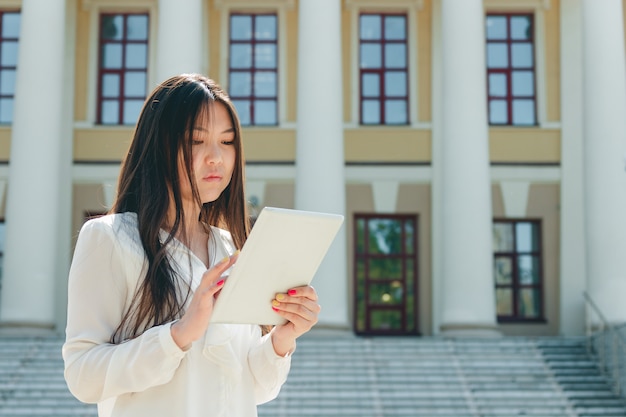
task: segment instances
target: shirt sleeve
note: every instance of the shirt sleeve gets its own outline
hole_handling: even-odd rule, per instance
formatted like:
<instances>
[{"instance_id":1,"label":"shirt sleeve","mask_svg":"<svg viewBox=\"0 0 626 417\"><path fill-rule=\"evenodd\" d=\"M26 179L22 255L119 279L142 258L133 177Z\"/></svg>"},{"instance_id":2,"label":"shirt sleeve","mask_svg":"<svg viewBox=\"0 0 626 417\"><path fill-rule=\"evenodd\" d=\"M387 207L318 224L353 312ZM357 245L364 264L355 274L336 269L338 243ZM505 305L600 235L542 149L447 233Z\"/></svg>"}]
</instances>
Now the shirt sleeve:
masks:
<instances>
[{"instance_id":1,"label":"shirt sleeve","mask_svg":"<svg viewBox=\"0 0 626 417\"><path fill-rule=\"evenodd\" d=\"M291 364L291 352L284 357L277 355L274 349L271 338L271 333L261 337L259 326L253 326L252 336L257 342L252 347L249 353L248 360L251 372L255 381L255 398L257 404L262 404L276 398L282 386L286 382Z\"/></svg>"},{"instance_id":2,"label":"shirt sleeve","mask_svg":"<svg viewBox=\"0 0 626 417\"><path fill-rule=\"evenodd\" d=\"M143 391L150 387L166 383L171 379L185 354L172 339L170 328L172 323L153 327L134 339L118 344L111 344L109 340L121 321L126 308L129 292L136 290L127 284L128 264L137 259L137 254L128 253L122 254L119 244L111 225L104 222L90 221L81 229L70 269L68 285L68 307L66 337L62 350L65 367L65 377L68 387L74 396L83 402L94 403L126 393ZM133 277L132 281L137 282L141 277ZM137 268L138 274L142 268Z\"/></svg>"}]
</instances>

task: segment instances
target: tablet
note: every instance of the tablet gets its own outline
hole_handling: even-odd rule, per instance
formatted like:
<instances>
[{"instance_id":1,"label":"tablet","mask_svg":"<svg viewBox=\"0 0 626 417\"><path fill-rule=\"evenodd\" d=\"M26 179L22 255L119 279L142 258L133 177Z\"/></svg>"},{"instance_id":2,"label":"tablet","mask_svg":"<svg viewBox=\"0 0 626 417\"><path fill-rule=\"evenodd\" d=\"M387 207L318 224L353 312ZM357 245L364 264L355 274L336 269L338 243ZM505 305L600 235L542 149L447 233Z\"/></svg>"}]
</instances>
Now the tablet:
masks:
<instances>
[{"instance_id":1,"label":"tablet","mask_svg":"<svg viewBox=\"0 0 626 417\"><path fill-rule=\"evenodd\" d=\"M283 324L285 320L271 309L271 302L277 293L284 293L291 288L310 284L317 270L345 219L341 215L270 207L265 207L259 215L242 249L238 259L231 271L215 303L211 318L212 323L227 323L273 325Z\"/></svg>"}]
</instances>

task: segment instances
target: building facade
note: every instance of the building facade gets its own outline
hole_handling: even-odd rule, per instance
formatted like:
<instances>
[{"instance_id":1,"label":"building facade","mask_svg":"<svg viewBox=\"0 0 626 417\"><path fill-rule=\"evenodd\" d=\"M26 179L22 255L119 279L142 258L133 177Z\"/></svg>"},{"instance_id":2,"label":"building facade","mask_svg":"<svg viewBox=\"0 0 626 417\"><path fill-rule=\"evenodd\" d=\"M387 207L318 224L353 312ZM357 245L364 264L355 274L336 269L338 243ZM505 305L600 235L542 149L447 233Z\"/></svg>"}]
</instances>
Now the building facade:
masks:
<instances>
[{"instance_id":1,"label":"building facade","mask_svg":"<svg viewBox=\"0 0 626 417\"><path fill-rule=\"evenodd\" d=\"M246 193L253 215L268 206L341 213L346 222L314 280L323 307L319 325L351 329L358 334L432 335L437 334L576 335L584 332L585 306L583 295L586 291L611 321L626 321L626 305L618 297L626 291L626 103L625 0L0 0L0 242L2 254L0 326L64 329L68 269L76 236L86 218L106 212L114 199L117 176L144 98L159 82L176 73L201 72L226 88L241 115L246 162Z\"/></svg>"}]
</instances>

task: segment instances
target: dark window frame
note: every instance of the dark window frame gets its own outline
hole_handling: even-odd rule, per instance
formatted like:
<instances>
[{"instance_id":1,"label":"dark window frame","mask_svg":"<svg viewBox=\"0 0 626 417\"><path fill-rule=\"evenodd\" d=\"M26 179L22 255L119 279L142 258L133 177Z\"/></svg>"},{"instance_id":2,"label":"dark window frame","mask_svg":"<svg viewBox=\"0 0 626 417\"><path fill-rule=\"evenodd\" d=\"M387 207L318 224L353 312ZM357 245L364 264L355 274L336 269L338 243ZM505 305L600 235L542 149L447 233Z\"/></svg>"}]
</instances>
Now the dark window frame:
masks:
<instances>
[{"instance_id":1,"label":"dark window frame","mask_svg":"<svg viewBox=\"0 0 626 417\"><path fill-rule=\"evenodd\" d=\"M280 52L279 47L279 16L277 12L267 12L249 13L236 11L230 13L229 17L228 38L228 49L229 53L228 66L228 88L230 97L232 101L245 100L249 101L250 111L250 123L241 125L247 127L274 127L279 125L280 118L279 109L279 56ZM276 81L276 90L274 96L257 96L254 89L255 75L258 72L265 73L274 72ZM274 68L257 68L255 64L254 55L255 47L260 44L268 45L274 45L276 53ZM276 26L276 35L275 39L257 39L255 35L255 29L256 17L260 16L271 16L275 18ZM248 68L233 68L232 63L231 47L235 44L249 44L251 47L251 66ZM235 16L247 16L251 17L251 38L247 40L232 39L232 18ZM275 112L276 118L275 123L257 123L255 115L255 101L273 101L275 104ZM249 73L251 81L250 90L250 95L246 96L233 94L232 90L231 73Z\"/></svg>"},{"instance_id":2,"label":"dark window frame","mask_svg":"<svg viewBox=\"0 0 626 417\"><path fill-rule=\"evenodd\" d=\"M361 12L359 16L358 33L358 40L359 92L359 124L365 126L405 126L410 124L409 75L409 47L408 43L409 37L409 21L407 13L387 13ZM403 96L387 96L385 93L385 74L388 72L404 72L406 81L405 90L406 94ZM380 68L361 68L361 47L365 44L381 44L381 64ZM405 66L402 68L386 68L385 63L385 44L403 44L405 47ZM381 38L377 40L367 39L361 39L361 18L365 16L380 16L381 20ZM387 119L385 109L385 102L389 100L404 101L406 108L406 123L387 123ZM404 39L386 39L385 32L385 17L400 17L404 18L405 24L405 30ZM368 123L364 122L363 114L364 100L377 100L379 103L379 123ZM369 97L364 95L363 88L363 77L367 74L374 74L379 76L379 97Z\"/></svg>"},{"instance_id":3,"label":"dark window frame","mask_svg":"<svg viewBox=\"0 0 626 417\"><path fill-rule=\"evenodd\" d=\"M98 37L98 60L97 95L97 103L96 124L107 126L128 126L133 124L137 121L130 123L124 123L124 102L127 100L138 100L145 101L147 95L141 96L128 96L124 95L125 81L123 76L127 73L144 73L146 77L146 81L148 80L150 29L150 12L104 12L99 14ZM126 68L126 46L130 44L144 44L146 47L146 62L144 68ZM145 40L133 39L127 39L127 20L129 16L147 16L147 32ZM103 22L106 17L122 16L123 20L122 27L123 33L120 40L103 39ZM120 68L106 69L103 65L103 58L104 46L107 44L117 44L121 45L122 55ZM117 98L104 97L102 89L104 76L108 74L114 74L119 76L119 94ZM118 112L117 123L103 123L102 118L102 108L105 102L118 102Z\"/></svg>"},{"instance_id":4,"label":"dark window frame","mask_svg":"<svg viewBox=\"0 0 626 417\"><path fill-rule=\"evenodd\" d=\"M493 226L498 223L503 224L511 224L513 232L513 251L493 251L493 263L494 267L497 258L507 258L511 259L512 271L512 280L511 285L499 284L495 282L495 270L494 273L494 291L498 289L511 289L512 305L512 314L508 316L499 315L496 310L497 319L498 323L545 323L545 291L543 267L544 263L543 254L543 241L542 223L541 219L519 218L493 218ZM527 223L536 225L538 247L534 250L528 251L517 251L516 224ZM519 297L522 289L537 289L540 298L538 305L540 310L537 317L524 317L520 315L519 308ZM519 275L518 260L519 256L536 256L538 260L538 279L536 284L521 284Z\"/></svg>"},{"instance_id":5,"label":"dark window frame","mask_svg":"<svg viewBox=\"0 0 626 417\"><path fill-rule=\"evenodd\" d=\"M507 26L507 39L489 40L485 32L486 50L486 61L487 59L487 46L490 44L507 44L508 64L506 68L492 68L486 67L487 72L486 76L487 90L487 111L489 126L535 127L538 125L537 100L537 75L535 23L535 17L533 13L524 12L506 13L501 13L491 12L486 14L486 21L491 17L502 17L506 18ZM533 101L534 111L534 122L531 124L514 124L513 119L513 101L517 99L525 99ZM512 89L512 79L514 71L531 71L533 75L533 95L523 95L514 96ZM518 43L530 43L532 46L532 65L528 67L513 67L511 62L512 52L512 45ZM511 18L521 16L529 18L531 27L529 38L521 40L511 38ZM495 100L501 101L504 100L507 104L507 119L506 123L492 123L490 117L490 103ZM491 74L501 74L506 76L506 96L494 96L490 95L489 81Z\"/></svg>"},{"instance_id":6,"label":"dark window frame","mask_svg":"<svg viewBox=\"0 0 626 417\"><path fill-rule=\"evenodd\" d=\"M419 237L419 214L354 213L353 224L354 253L353 258L353 297L353 327L356 334L361 335L420 335L419 310ZM402 275L405 279L405 289L402 296L402 303L398 305L390 305L370 303L368 288L370 283L379 284L389 283L389 279L372 279L368 277L368 259L379 259L391 256L383 254L370 254L367 249L361 254L358 249L358 229L357 222L364 219L366 224L364 232L366 240L363 247L367 248L368 230L368 221L373 219L384 219L399 220L403 222L410 220L413 224L413 253L408 253L404 226L402 230L401 241L402 249L400 253L392 256L402 259ZM378 330L371 329L369 311L384 311L400 311L402 318L402 329ZM359 309L358 291L359 285L358 270L357 265L360 260L365 262L365 278L366 283L363 296L365 301L365 329L361 330L358 325ZM414 329L407 329L407 293L406 287L407 279L407 260L412 261L412 267L413 309L413 319Z\"/></svg>"},{"instance_id":7,"label":"dark window frame","mask_svg":"<svg viewBox=\"0 0 626 417\"><path fill-rule=\"evenodd\" d=\"M16 42L18 46L18 52L19 50L19 37L3 37L3 18L5 14L20 14L20 22L21 20L21 9L4 9L0 11L0 58L2 55L2 48L5 42ZM15 71L17 74L17 61L15 65L6 65L0 60L0 76L5 71ZM0 100L5 99L11 99L14 105L15 94L4 94L0 93ZM12 117L11 121L4 122L0 122L0 125L10 125L13 121Z\"/></svg>"}]
</instances>

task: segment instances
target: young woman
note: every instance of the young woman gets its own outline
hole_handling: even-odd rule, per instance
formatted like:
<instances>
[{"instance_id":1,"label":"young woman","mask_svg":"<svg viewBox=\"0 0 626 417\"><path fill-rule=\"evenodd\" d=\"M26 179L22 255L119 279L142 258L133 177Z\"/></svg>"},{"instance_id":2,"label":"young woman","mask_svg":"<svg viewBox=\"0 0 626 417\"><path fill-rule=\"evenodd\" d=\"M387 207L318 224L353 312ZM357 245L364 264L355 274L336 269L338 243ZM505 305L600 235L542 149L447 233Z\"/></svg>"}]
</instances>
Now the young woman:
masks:
<instances>
[{"instance_id":1,"label":"young woman","mask_svg":"<svg viewBox=\"0 0 626 417\"><path fill-rule=\"evenodd\" d=\"M80 231L70 271L68 297L68 321L64 346L65 376L70 391L82 402L98 403L99 416L158 416L162 417L257 416L256 405L275 398L287 376L296 339L316 323L320 309L314 289L310 286L287 289L266 305L289 322L271 329L260 326L209 324L214 302L224 282L223 274L235 263L238 251L245 242L249 229L244 192L244 162L239 119L227 95L211 80L197 74L173 76L157 87L146 100L137 124L133 139L121 170L116 202L108 215L87 222Z\"/></svg>"}]
</instances>

